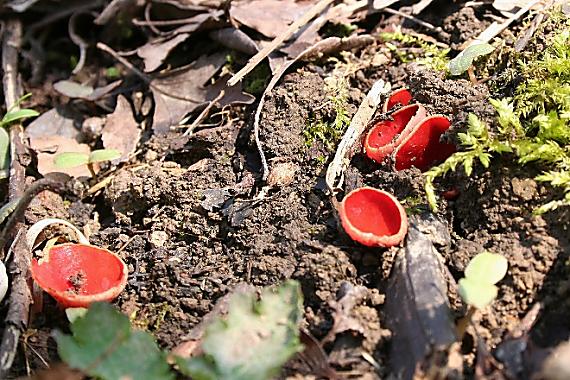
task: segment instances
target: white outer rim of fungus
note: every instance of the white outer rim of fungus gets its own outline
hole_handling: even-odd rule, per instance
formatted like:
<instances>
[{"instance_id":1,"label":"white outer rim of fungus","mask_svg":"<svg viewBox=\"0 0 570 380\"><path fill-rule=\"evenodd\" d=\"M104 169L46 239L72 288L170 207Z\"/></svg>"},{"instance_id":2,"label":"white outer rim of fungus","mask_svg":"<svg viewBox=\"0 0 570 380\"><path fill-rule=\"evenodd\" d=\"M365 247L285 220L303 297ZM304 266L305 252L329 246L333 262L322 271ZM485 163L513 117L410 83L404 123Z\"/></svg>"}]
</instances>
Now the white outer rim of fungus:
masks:
<instances>
[{"instance_id":1,"label":"white outer rim of fungus","mask_svg":"<svg viewBox=\"0 0 570 380\"><path fill-rule=\"evenodd\" d=\"M30 227L26 234L26 241L29 248L32 250L35 245L36 240L40 233L46 228L52 225L63 225L70 228L74 232L76 236L77 242L81 244L90 245L90 243L86 236L75 226L71 223L65 220L56 218L47 218L39 221Z\"/></svg>"}]
</instances>

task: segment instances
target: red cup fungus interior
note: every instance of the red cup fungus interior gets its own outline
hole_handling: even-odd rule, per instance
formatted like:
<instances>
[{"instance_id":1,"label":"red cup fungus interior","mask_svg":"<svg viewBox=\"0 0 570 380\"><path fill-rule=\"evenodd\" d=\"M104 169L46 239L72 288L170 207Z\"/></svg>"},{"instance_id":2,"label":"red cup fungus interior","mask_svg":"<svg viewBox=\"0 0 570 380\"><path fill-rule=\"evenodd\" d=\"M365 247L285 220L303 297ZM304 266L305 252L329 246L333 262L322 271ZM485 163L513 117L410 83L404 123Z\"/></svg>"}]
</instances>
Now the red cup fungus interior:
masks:
<instances>
[{"instance_id":1,"label":"red cup fungus interior","mask_svg":"<svg viewBox=\"0 0 570 380\"><path fill-rule=\"evenodd\" d=\"M407 219L405 211L397 199L387 192L368 187L364 187L353 191L347 195L341 204L340 213L341 221L345 230L352 239L368 246L392 246L398 244L404 237L407 231Z\"/></svg>"},{"instance_id":2,"label":"red cup fungus interior","mask_svg":"<svg viewBox=\"0 0 570 380\"><path fill-rule=\"evenodd\" d=\"M407 135L404 130L412 128L425 117L425 110L422 106L416 105L411 105L402 108L392 114L392 120L384 120L379 122L372 127L366 136L364 144L367 156L372 159L378 162L382 162Z\"/></svg>"},{"instance_id":3,"label":"red cup fungus interior","mask_svg":"<svg viewBox=\"0 0 570 380\"><path fill-rule=\"evenodd\" d=\"M64 307L85 307L96 301L109 301L115 298L125 288L127 277L127 271L125 263L115 254L105 249L83 244L63 244L52 247L45 258L39 260L33 259L31 269L33 278L44 291L51 295Z\"/></svg>"},{"instance_id":4,"label":"red cup fungus interior","mask_svg":"<svg viewBox=\"0 0 570 380\"><path fill-rule=\"evenodd\" d=\"M439 141L442 135L450 126L450 121L443 116L439 115L428 117L425 109L421 104L409 105L412 97L408 89L400 89L395 91L389 96L384 105L384 112L388 112L399 103L404 106L390 115L393 120L384 120L374 125L366 135L364 142L364 149L367 156L377 162L381 163L391 156L396 170L403 170L414 166L424 171L439 161L443 161L456 151L455 145Z\"/></svg>"},{"instance_id":5,"label":"red cup fungus interior","mask_svg":"<svg viewBox=\"0 0 570 380\"><path fill-rule=\"evenodd\" d=\"M387 112L399 104L405 106L409 104L412 100L412 96L410 92L405 88L400 88L402 89L395 90L388 98L384 104L384 112Z\"/></svg>"}]
</instances>

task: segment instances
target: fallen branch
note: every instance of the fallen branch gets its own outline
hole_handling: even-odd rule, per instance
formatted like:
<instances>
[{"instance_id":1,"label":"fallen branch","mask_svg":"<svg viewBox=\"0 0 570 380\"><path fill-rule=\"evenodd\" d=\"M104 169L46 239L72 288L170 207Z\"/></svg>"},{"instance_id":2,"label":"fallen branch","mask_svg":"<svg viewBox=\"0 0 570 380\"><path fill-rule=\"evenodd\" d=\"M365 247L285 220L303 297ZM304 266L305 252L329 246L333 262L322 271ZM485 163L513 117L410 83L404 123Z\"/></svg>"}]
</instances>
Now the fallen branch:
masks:
<instances>
[{"instance_id":1,"label":"fallen branch","mask_svg":"<svg viewBox=\"0 0 570 380\"><path fill-rule=\"evenodd\" d=\"M11 367L15 357L21 332L27 327L29 308L31 301L31 294L27 281L29 277L29 269L31 254L23 238L18 238L14 244L12 260L7 266L12 280L9 301L9 306L5 321L5 325L0 350L0 378L6 378L8 372ZM20 21L16 19L11 19L6 22L2 43L2 60L4 97L7 110L18 106L17 102L22 93L18 81L18 55L22 40L22 26ZM22 125L18 123L12 125L9 132L10 136L11 160L9 183L9 200L14 200L23 196L25 183L25 166L21 160L28 155L24 142ZM25 230L25 226L21 223L15 223L14 230ZM24 236L25 232L19 235Z\"/></svg>"},{"instance_id":2,"label":"fallen branch","mask_svg":"<svg viewBox=\"0 0 570 380\"><path fill-rule=\"evenodd\" d=\"M322 56L337 51L348 50L370 44L374 42L374 38L369 35L362 35L358 36L354 36L343 39L336 37L329 37L304 50L293 59L285 62L274 75L264 91L259 102L254 118L253 130L255 140L262 164L263 168L262 180L265 181L269 173L269 170L265 156L259 136L259 127L261 112L264 106L266 97L272 90L287 70L297 61L310 58L316 56Z\"/></svg>"},{"instance_id":3,"label":"fallen branch","mask_svg":"<svg viewBox=\"0 0 570 380\"><path fill-rule=\"evenodd\" d=\"M288 39L302 27L328 7L334 0L321 0L316 4L299 19L293 23L280 35L273 39L271 43L261 50L254 56L252 57L244 67L230 78L227 83L229 87L233 86L239 82L246 75L252 70L265 58L285 41Z\"/></svg>"},{"instance_id":4,"label":"fallen branch","mask_svg":"<svg viewBox=\"0 0 570 380\"><path fill-rule=\"evenodd\" d=\"M328 167L326 175L326 182L328 187L332 194L337 190L341 188L344 180L344 171L347 168L353 153L352 148L364 132L380 103L382 96L387 94L391 89L391 84L378 79L373 85L366 97L360 105L344 135L338 147L333 160Z\"/></svg>"}]
</instances>

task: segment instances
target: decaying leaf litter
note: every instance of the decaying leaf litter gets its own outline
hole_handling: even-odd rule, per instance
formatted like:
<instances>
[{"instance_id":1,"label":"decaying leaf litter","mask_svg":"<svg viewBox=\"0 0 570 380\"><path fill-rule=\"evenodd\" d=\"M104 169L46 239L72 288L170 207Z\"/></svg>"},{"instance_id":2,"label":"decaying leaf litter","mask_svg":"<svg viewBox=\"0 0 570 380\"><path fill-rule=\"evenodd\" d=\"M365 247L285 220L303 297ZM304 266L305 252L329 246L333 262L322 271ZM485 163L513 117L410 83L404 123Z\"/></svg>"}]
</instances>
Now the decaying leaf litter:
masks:
<instances>
[{"instance_id":1,"label":"decaying leaf litter","mask_svg":"<svg viewBox=\"0 0 570 380\"><path fill-rule=\"evenodd\" d=\"M564 204L568 129L567 76L568 5L563 1L495 1L491 3L426 1L121 1L61 4L42 0L4 3L3 54L5 113L23 110L6 128L11 145L10 175L5 192L12 201L1 214L13 213L4 230L11 237L4 246L10 288L2 305L4 324L0 366L1 377L80 378L85 375L106 378L126 376L229 378L307 377L328 378L445 377L564 378L565 341L569 338L567 317L568 208ZM101 305L84 315L66 312L36 286L28 288L29 260L74 237L63 227L46 231L31 248L23 243L26 227L48 218L60 218L79 226L91 244L114 251L128 266L127 287L113 303L128 319ZM454 143L459 151L424 175L415 167L394 172L390 162L374 163L363 154L360 140L375 123L390 119L394 111L380 107L395 89L406 88L428 114L448 118L452 125L441 140ZM407 211L408 234L401 245L387 249L368 248L351 240L342 228L337 211L344 194L367 185L392 194ZM466 269L469 261L486 250L507 259L509 268L491 304L473 313L467 311L465 293L456 283L471 278ZM261 335L273 338L250 342L253 350L227 357L222 348L239 347L256 329L252 309L269 322L281 317L288 325L267 323ZM140 341L146 347L148 370L120 364L123 355L134 359L132 343ZM57 157L69 152L102 157L88 165L58 165ZM89 351L72 346L73 339L89 339L102 336ZM98 326L89 321L108 318L112 326ZM80 290L85 278L67 278ZM514 117L529 131L522 138ZM465 334L457 334L461 321L468 321ZM543 99L534 85L545 82ZM65 171L72 179L47 173ZM513 112L503 105L513 98ZM428 177L431 193L423 190Z\"/></svg>"}]
</instances>

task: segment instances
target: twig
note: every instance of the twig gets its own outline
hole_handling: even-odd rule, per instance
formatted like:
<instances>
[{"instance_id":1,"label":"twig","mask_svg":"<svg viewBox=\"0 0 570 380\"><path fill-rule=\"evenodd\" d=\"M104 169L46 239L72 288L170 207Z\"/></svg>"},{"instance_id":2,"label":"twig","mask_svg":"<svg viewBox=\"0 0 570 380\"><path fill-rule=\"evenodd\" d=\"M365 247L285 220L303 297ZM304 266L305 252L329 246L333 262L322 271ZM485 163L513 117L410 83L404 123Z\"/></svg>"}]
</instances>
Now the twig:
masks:
<instances>
[{"instance_id":1,"label":"twig","mask_svg":"<svg viewBox=\"0 0 570 380\"><path fill-rule=\"evenodd\" d=\"M514 21L520 18L534 6L542 0L531 0L515 14L502 23L494 22L478 36L474 39L470 41L465 44L465 48L466 48L474 44L483 43L487 43L503 31Z\"/></svg>"},{"instance_id":2,"label":"twig","mask_svg":"<svg viewBox=\"0 0 570 380\"><path fill-rule=\"evenodd\" d=\"M188 128L184 133L183 136L187 136L193 132L198 126L207 116L211 110L216 104L217 102L223 98L225 94L225 90L221 90L219 94L209 103Z\"/></svg>"},{"instance_id":3,"label":"twig","mask_svg":"<svg viewBox=\"0 0 570 380\"><path fill-rule=\"evenodd\" d=\"M277 83L287 70L296 62L302 59L307 59L313 56L317 56L327 54L336 51L347 50L373 43L375 39L369 35L362 35L360 36L354 36L344 39L336 37L330 37L324 40L318 42L314 45L304 50L293 59L285 62L273 77L267 86L262 95L255 114L253 128L254 136L259 155L261 160L263 169L262 180L265 181L269 173L267 162L259 136L259 126L261 114L267 95L271 92Z\"/></svg>"},{"instance_id":4,"label":"twig","mask_svg":"<svg viewBox=\"0 0 570 380\"><path fill-rule=\"evenodd\" d=\"M158 92L164 95L176 99L196 103L202 103L204 102L192 98L184 97L169 93L163 90L158 86L152 83L152 78L151 78L137 68L122 56L107 45L99 41L96 46L99 49L106 52L138 76L150 87L154 89Z\"/></svg>"},{"instance_id":5,"label":"twig","mask_svg":"<svg viewBox=\"0 0 570 380\"><path fill-rule=\"evenodd\" d=\"M14 246L14 253L13 258L8 265L9 272L12 276L11 290L9 300L9 307L5 322L5 327L0 348L0 378L6 378L8 372L11 367L15 357L21 332L28 325L28 315L31 298L31 293L27 283L31 253L26 246L25 239L20 238ZM22 40L22 23L17 19L11 19L6 22L2 43L2 53L3 85L5 102L7 110L17 105L17 101L22 93L18 83L18 56ZM8 190L9 194L9 200L15 200L23 195L25 183L25 167L20 160L21 156L27 154L23 141L23 127L19 124L15 124L10 127L11 164ZM14 227L18 229L25 229L24 224L18 223Z\"/></svg>"},{"instance_id":6,"label":"twig","mask_svg":"<svg viewBox=\"0 0 570 380\"><path fill-rule=\"evenodd\" d=\"M407 19L419 25L423 26L428 29L434 31L438 31L442 29L427 22L421 20L413 16L407 14L398 10L393 9L388 7L387 7L382 10L387 12Z\"/></svg>"},{"instance_id":7,"label":"twig","mask_svg":"<svg viewBox=\"0 0 570 380\"><path fill-rule=\"evenodd\" d=\"M68 22L68 33L72 42L78 46L80 54L79 55L79 59L77 64L73 70L71 74L76 74L81 71L85 64L87 51L88 43L84 40L77 34L75 30L75 26L77 18L81 13L76 12L71 15Z\"/></svg>"},{"instance_id":8,"label":"twig","mask_svg":"<svg viewBox=\"0 0 570 380\"><path fill-rule=\"evenodd\" d=\"M321 0L310 9L298 20L293 23L280 35L275 38L271 43L261 50L249 60L245 67L244 67L230 78L227 83L230 87L235 85L246 75L252 70L265 58L279 46L288 39L302 27L328 7L334 0Z\"/></svg>"},{"instance_id":9,"label":"twig","mask_svg":"<svg viewBox=\"0 0 570 380\"><path fill-rule=\"evenodd\" d=\"M343 185L344 177L344 171L348 165L350 158L352 148L365 130L380 103L382 96L388 93L391 89L390 83L386 83L382 80L378 80L373 85L366 97L360 105L338 147L333 160L327 169L326 178L327 185L332 194Z\"/></svg>"}]
</instances>

